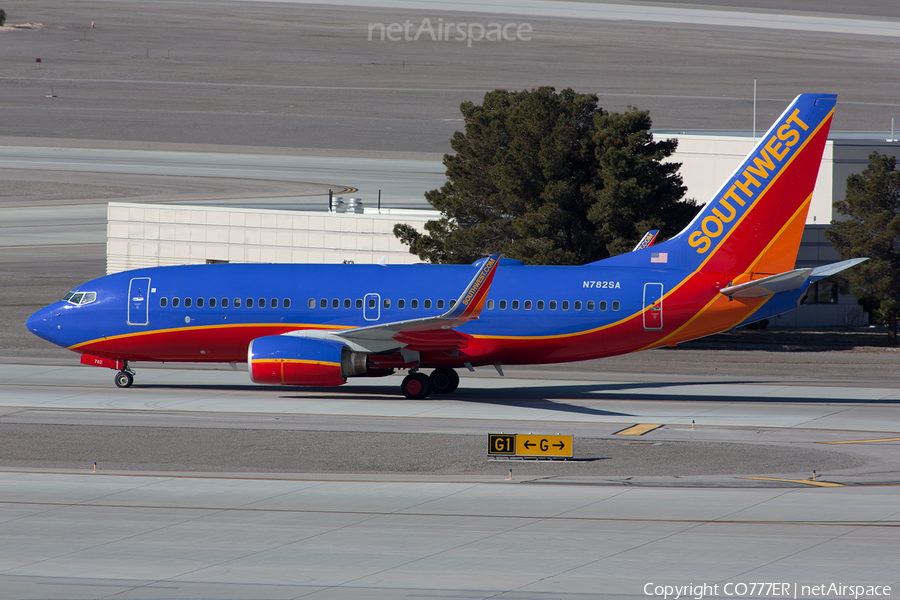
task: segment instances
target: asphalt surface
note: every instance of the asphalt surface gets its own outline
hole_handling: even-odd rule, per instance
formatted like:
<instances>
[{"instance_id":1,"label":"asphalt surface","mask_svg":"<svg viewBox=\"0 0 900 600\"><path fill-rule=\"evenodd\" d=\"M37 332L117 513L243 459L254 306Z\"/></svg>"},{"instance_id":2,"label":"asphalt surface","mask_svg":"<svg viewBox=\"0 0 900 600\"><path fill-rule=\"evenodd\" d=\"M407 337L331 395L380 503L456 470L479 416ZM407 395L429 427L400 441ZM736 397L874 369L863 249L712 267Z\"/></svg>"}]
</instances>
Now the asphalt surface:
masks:
<instances>
[{"instance_id":1,"label":"asphalt surface","mask_svg":"<svg viewBox=\"0 0 900 600\"><path fill-rule=\"evenodd\" d=\"M621 111L632 105L650 110L655 127L665 129L751 129L753 81L758 81L758 123L769 123L798 92L813 90L838 93L839 105L832 128L836 130L888 130L899 109L894 84L900 49L891 37L777 29L780 15L799 14L805 18L846 17L849 8L843 2L792 3L789 8L762 0L736 3L753 12L774 16L755 27L735 27L737 23L665 22L534 17L517 14L516 3L495 3L496 14L452 10L451 4L434 4L431 12L417 10L411 2L388 8L279 3L214 1L189 3L129 2L59 2L43 0L10 6L9 22L41 22L42 30L3 32L4 70L0 77L0 110L5 116L0 135L65 139L439 153L450 151L449 138L460 125L459 103L480 100L488 89L527 89L544 85L598 93L602 107ZM529 41L475 43L369 40L369 24L416 22L428 17L452 22L480 20L521 23L525 18L534 30ZM853 19L868 18L873 25L898 21L897 5L884 2L853 3Z\"/></svg>"}]
</instances>

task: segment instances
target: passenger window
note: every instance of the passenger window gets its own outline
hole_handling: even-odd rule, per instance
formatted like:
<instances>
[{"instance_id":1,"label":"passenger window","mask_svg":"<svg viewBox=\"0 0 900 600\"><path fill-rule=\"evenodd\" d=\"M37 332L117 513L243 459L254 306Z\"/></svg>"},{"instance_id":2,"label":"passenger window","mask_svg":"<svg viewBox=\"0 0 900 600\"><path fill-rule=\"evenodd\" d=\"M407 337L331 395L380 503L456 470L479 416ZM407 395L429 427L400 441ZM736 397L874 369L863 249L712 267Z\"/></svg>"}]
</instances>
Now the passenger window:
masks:
<instances>
[{"instance_id":1,"label":"passenger window","mask_svg":"<svg viewBox=\"0 0 900 600\"><path fill-rule=\"evenodd\" d=\"M245 307L250 308L254 307L253 306L253 299L251 298L246 298Z\"/></svg>"},{"instance_id":2,"label":"passenger window","mask_svg":"<svg viewBox=\"0 0 900 600\"><path fill-rule=\"evenodd\" d=\"M363 306L363 300L361 299L356 299L355 306L357 309L361 309Z\"/></svg>"},{"instance_id":3,"label":"passenger window","mask_svg":"<svg viewBox=\"0 0 900 600\"><path fill-rule=\"evenodd\" d=\"M561 305L561 309L564 310L569 310L569 301L562 301Z\"/></svg>"},{"instance_id":4,"label":"passenger window","mask_svg":"<svg viewBox=\"0 0 900 600\"><path fill-rule=\"evenodd\" d=\"M316 304L314 298L310 298L308 301L308 308L313 309L314 309Z\"/></svg>"},{"instance_id":5,"label":"passenger window","mask_svg":"<svg viewBox=\"0 0 900 600\"><path fill-rule=\"evenodd\" d=\"M337 309L340 308L340 300L336 298L335 297L332 301L332 307L333 309Z\"/></svg>"},{"instance_id":6,"label":"passenger window","mask_svg":"<svg viewBox=\"0 0 900 600\"><path fill-rule=\"evenodd\" d=\"M216 298L212 297L213 298L209 298L208 306L211 308L215 308L217 303L217 302Z\"/></svg>"},{"instance_id":7,"label":"passenger window","mask_svg":"<svg viewBox=\"0 0 900 600\"><path fill-rule=\"evenodd\" d=\"M221 306L224 308L228 308L229 306L229 299L227 298L222 298L221 301Z\"/></svg>"},{"instance_id":8,"label":"passenger window","mask_svg":"<svg viewBox=\"0 0 900 600\"><path fill-rule=\"evenodd\" d=\"M456 304L456 300L449 300L449 308L454 308L452 307Z\"/></svg>"},{"instance_id":9,"label":"passenger window","mask_svg":"<svg viewBox=\"0 0 900 600\"><path fill-rule=\"evenodd\" d=\"M527 310L531 310L532 308L532 301L528 300L524 301L524 309Z\"/></svg>"},{"instance_id":10,"label":"passenger window","mask_svg":"<svg viewBox=\"0 0 900 600\"><path fill-rule=\"evenodd\" d=\"M259 300L257 306L260 308L266 308L266 299L264 298L259 298Z\"/></svg>"},{"instance_id":11,"label":"passenger window","mask_svg":"<svg viewBox=\"0 0 900 600\"><path fill-rule=\"evenodd\" d=\"M494 300L488 300L487 303L487 309L489 310L493 310L494 308Z\"/></svg>"},{"instance_id":12,"label":"passenger window","mask_svg":"<svg viewBox=\"0 0 900 600\"><path fill-rule=\"evenodd\" d=\"M344 299L344 308L346 309L350 309L352 305L351 301L348 297L347 299Z\"/></svg>"},{"instance_id":13,"label":"passenger window","mask_svg":"<svg viewBox=\"0 0 900 600\"><path fill-rule=\"evenodd\" d=\"M536 306L538 310L543 310L544 308L544 301L541 300L537 301ZM555 305L552 301L551 304L551 308L555 310Z\"/></svg>"},{"instance_id":14,"label":"passenger window","mask_svg":"<svg viewBox=\"0 0 900 600\"><path fill-rule=\"evenodd\" d=\"M271 308L278 308L278 299L276 298L272 298L270 304Z\"/></svg>"},{"instance_id":15,"label":"passenger window","mask_svg":"<svg viewBox=\"0 0 900 600\"><path fill-rule=\"evenodd\" d=\"M383 302L383 308L385 309L389 309L391 304L391 303L390 299L384 299Z\"/></svg>"},{"instance_id":16,"label":"passenger window","mask_svg":"<svg viewBox=\"0 0 900 600\"><path fill-rule=\"evenodd\" d=\"M593 311L595 307L595 305L594 301L588 301L586 306L586 310L589 311Z\"/></svg>"},{"instance_id":17,"label":"passenger window","mask_svg":"<svg viewBox=\"0 0 900 600\"><path fill-rule=\"evenodd\" d=\"M405 300L401 299L398 299L397 306L398 309L404 309L405 307Z\"/></svg>"},{"instance_id":18,"label":"passenger window","mask_svg":"<svg viewBox=\"0 0 900 600\"><path fill-rule=\"evenodd\" d=\"M322 298L321 300L320 298L320 308L324 309L328 307L327 299Z\"/></svg>"},{"instance_id":19,"label":"passenger window","mask_svg":"<svg viewBox=\"0 0 900 600\"><path fill-rule=\"evenodd\" d=\"M200 308L204 307L204 298L201 297L197 299L197 307Z\"/></svg>"},{"instance_id":20,"label":"passenger window","mask_svg":"<svg viewBox=\"0 0 900 600\"><path fill-rule=\"evenodd\" d=\"M444 300L442 299L438 299L437 302L436 308L439 309L443 309L444 307Z\"/></svg>"},{"instance_id":21,"label":"passenger window","mask_svg":"<svg viewBox=\"0 0 900 600\"><path fill-rule=\"evenodd\" d=\"M600 301L599 304L599 310L602 311L606 311L607 309L607 302L605 301Z\"/></svg>"},{"instance_id":22,"label":"passenger window","mask_svg":"<svg viewBox=\"0 0 900 600\"><path fill-rule=\"evenodd\" d=\"M428 299L424 300L424 308L427 309L431 309L432 305L432 300Z\"/></svg>"},{"instance_id":23,"label":"passenger window","mask_svg":"<svg viewBox=\"0 0 900 600\"><path fill-rule=\"evenodd\" d=\"M377 304L375 298L369 298L368 303L369 308L372 309L376 308Z\"/></svg>"},{"instance_id":24,"label":"passenger window","mask_svg":"<svg viewBox=\"0 0 900 600\"><path fill-rule=\"evenodd\" d=\"M172 305L175 309L176 308L180 306L180 299L176 297L172 299Z\"/></svg>"},{"instance_id":25,"label":"passenger window","mask_svg":"<svg viewBox=\"0 0 900 600\"><path fill-rule=\"evenodd\" d=\"M579 311L582 309L582 302L580 301L575 301L574 304L574 310ZM564 309L567 309L567 306L564 306Z\"/></svg>"},{"instance_id":26,"label":"passenger window","mask_svg":"<svg viewBox=\"0 0 900 600\"><path fill-rule=\"evenodd\" d=\"M499 309L502 310L506 310L507 308L507 301L505 300L500 300L499 303Z\"/></svg>"},{"instance_id":27,"label":"passenger window","mask_svg":"<svg viewBox=\"0 0 900 600\"><path fill-rule=\"evenodd\" d=\"M511 306L512 310L519 310L520 302L517 300L513 300L511 304Z\"/></svg>"},{"instance_id":28,"label":"passenger window","mask_svg":"<svg viewBox=\"0 0 900 600\"><path fill-rule=\"evenodd\" d=\"M165 308L167 306L168 302L167 298L165 297L161 297L159 300L159 306L163 308Z\"/></svg>"},{"instance_id":29,"label":"passenger window","mask_svg":"<svg viewBox=\"0 0 900 600\"><path fill-rule=\"evenodd\" d=\"M290 298L284 298L282 304L283 308L288 309L291 307L291 302Z\"/></svg>"},{"instance_id":30,"label":"passenger window","mask_svg":"<svg viewBox=\"0 0 900 600\"><path fill-rule=\"evenodd\" d=\"M413 309L417 309L418 307L418 300L416 299L414 299L410 301L410 308Z\"/></svg>"},{"instance_id":31,"label":"passenger window","mask_svg":"<svg viewBox=\"0 0 900 600\"><path fill-rule=\"evenodd\" d=\"M238 308L242 307L241 306L241 299L239 298L234 298L233 303L233 307Z\"/></svg>"},{"instance_id":32,"label":"passenger window","mask_svg":"<svg viewBox=\"0 0 900 600\"><path fill-rule=\"evenodd\" d=\"M186 308L190 308L192 305L192 298L188 297L184 299L184 305Z\"/></svg>"},{"instance_id":33,"label":"passenger window","mask_svg":"<svg viewBox=\"0 0 900 600\"><path fill-rule=\"evenodd\" d=\"M613 301L612 304L612 309L613 311L617 311L620 309L620 305L619 301Z\"/></svg>"}]
</instances>

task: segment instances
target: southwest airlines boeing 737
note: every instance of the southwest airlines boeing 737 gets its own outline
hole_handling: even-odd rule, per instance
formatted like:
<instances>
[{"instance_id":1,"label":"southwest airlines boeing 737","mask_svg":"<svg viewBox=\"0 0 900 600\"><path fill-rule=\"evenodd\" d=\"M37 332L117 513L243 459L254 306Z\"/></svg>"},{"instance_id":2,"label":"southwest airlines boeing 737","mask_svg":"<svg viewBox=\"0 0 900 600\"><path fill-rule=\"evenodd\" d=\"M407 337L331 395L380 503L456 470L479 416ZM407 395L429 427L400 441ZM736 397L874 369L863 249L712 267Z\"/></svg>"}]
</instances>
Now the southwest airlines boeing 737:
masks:
<instances>
[{"instance_id":1,"label":"southwest airlines boeing 737","mask_svg":"<svg viewBox=\"0 0 900 600\"><path fill-rule=\"evenodd\" d=\"M248 362L251 380L264 384L337 387L352 377L389 375L398 369L409 371L400 388L408 399L455 391L460 380L454 369L493 365L502 375L502 365L544 364L600 358L681 343L795 309L809 284L865 260L855 259L813 269L793 269L836 101L834 94L803 94L796 98L694 220L677 236L654 246L651 233L632 252L581 266L530 266L494 255L469 265L222 264L157 267L112 274L83 284L29 318L26 327L38 336L82 355L81 363L117 369L116 385L129 388L135 380L130 361Z\"/></svg>"}]
</instances>

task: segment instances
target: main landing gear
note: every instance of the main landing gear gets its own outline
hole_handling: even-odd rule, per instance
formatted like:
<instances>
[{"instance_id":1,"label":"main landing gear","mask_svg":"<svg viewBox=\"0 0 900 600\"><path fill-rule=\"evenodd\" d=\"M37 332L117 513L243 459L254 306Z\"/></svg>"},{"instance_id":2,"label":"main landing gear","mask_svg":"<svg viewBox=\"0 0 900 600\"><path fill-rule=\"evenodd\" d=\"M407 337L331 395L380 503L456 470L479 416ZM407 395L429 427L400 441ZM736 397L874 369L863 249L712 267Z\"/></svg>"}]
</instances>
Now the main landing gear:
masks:
<instances>
[{"instance_id":1,"label":"main landing gear","mask_svg":"<svg viewBox=\"0 0 900 600\"><path fill-rule=\"evenodd\" d=\"M429 396L432 392L442 394L450 393L456 390L459 384L459 376L452 368L439 368L434 370L430 376L411 370L410 374L401 382L401 391L407 399L423 399Z\"/></svg>"}]
</instances>

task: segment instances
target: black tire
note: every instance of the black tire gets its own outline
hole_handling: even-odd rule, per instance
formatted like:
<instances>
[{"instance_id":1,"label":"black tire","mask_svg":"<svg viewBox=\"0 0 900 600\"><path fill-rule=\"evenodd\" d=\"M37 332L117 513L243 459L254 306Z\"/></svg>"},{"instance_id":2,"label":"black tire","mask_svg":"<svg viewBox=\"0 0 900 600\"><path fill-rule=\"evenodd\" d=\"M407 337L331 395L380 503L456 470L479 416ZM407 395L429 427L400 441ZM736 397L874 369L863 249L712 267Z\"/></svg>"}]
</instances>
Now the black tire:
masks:
<instances>
[{"instance_id":1,"label":"black tire","mask_svg":"<svg viewBox=\"0 0 900 600\"><path fill-rule=\"evenodd\" d=\"M116 374L115 379L115 384L120 388L127 388L132 386L134 379L132 374L125 371L121 371Z\"/></svg>"},{"instance_id":2,"label":"black tire","mask_svg":"<svg viewBox=\"0 0 900 600\"><path fill-rule=\"evenodd\" d=\"M429 396L432 390L431 381L429 377L421 373L416 373L406 376L401 384L401 390L405 397L409 399L423 399Z\"/></svg>"},{"instance_id":3,"label":"black tire","mask_svg":"<svg viewBox=\"0 0 900 600\"><path fill-rule=\"evenodd\" d=\"M446 394L454 392L458 388L459 382L459 376L455 370L448 368L438 368L431 373L430 377L433 393Z\"/></svg>"}]
</instances>

